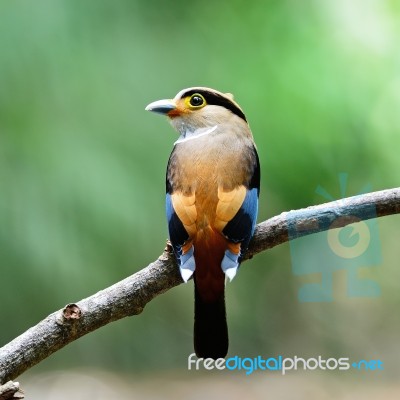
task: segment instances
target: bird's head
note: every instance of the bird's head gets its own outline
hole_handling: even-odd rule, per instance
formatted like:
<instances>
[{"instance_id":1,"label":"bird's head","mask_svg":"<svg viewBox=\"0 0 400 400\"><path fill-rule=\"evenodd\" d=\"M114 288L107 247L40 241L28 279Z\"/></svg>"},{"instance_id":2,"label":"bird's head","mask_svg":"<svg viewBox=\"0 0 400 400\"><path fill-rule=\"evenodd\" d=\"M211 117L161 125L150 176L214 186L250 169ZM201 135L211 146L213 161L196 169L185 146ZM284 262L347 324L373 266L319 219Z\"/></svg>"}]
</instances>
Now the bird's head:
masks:
<instances>
[{"instance_id":1,"label":"bird's head","mask_svg":"<svg viewBox=\"0 0 400 400\"><path fill-rule=\"evenodd\" d=\"M160 100L149 104L145 110L159 113L165 115L169 118L172 125L181 135L186 135L187 132L194 132L198 130L207 129L227 123L247 124L246 118L241 108L234 100L232 94L228 93L223 93L213 89L204 87L194 87L181 90L173 99Z\"/></svg>"}]
</instances>

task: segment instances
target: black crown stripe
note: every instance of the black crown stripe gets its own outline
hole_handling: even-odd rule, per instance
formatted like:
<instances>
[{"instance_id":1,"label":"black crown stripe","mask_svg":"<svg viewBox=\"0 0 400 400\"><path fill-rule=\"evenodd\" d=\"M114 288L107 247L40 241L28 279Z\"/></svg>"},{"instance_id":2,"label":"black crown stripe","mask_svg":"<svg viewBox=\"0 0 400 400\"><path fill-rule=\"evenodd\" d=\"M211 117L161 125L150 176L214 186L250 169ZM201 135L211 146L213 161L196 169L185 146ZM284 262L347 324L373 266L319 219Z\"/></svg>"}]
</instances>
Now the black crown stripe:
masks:
<instances>
[{"instance_id":1,"label":"black crown stripe","mask_svg":"<svg viewBox=\"0 0 400 400\"><path fill-rule=\"evenodd\" d=\"M196 93L201 94L205 99L208 104L221 106L229 110L233 113L241 118L246 122L247 122L246 118L243 112L229 99L217 93L199 89L199 90L193 89L186 92L181 96L184 97L190 96Z\"/></svg>"}]
</instances>

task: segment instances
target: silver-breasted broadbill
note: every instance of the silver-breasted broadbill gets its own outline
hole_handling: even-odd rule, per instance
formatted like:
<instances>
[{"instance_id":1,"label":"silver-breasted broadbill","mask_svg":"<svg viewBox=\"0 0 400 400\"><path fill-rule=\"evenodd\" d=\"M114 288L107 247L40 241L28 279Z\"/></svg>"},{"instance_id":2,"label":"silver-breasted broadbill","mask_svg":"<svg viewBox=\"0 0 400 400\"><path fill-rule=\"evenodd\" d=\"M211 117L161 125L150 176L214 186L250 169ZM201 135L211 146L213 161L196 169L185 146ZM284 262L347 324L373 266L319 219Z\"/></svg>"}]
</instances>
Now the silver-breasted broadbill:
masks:
<instances>
[{"instance_id":1,"label":"silver-breasted broadbill","mask_svg":"<svg viewBox=\"0 0 400 400\"><path fill-rule=\"evenodd\" d=\"M194 348L198 357L218 359L226 356L228 349L228 332L226 318L224 293L226 277L231 281L235 275L255 229L258 209L258 199L260 183L260 167L256 148L251 131L243 111L230 94L225 94L207 87L193 87L182 90L172 99L155 101L147 106L146 110L166 115L180 136L175 143L168 162L166 177L166 207L169 235L182 277L186 283L193 274L195 292Z\"/></svg>"}]
</instances>

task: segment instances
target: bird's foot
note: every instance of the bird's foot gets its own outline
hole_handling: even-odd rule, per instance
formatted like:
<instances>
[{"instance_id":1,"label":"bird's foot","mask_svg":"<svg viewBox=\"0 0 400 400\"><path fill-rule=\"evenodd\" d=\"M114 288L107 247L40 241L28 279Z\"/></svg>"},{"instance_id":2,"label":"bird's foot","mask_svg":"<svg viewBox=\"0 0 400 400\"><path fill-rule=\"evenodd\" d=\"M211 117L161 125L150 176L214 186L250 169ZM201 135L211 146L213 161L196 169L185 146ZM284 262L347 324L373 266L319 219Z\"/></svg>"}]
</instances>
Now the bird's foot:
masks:
<instances>
[{"instance_id":1,"label":"bird's foot","mask_svg":"<svg viewBox=\"0 0 400 400\"><path fill-rule=\"evenodd\" d=\"M224 257L222 261L221 266L222 269L225 274L226 278L229 278L229 281L232 281L236 274L239 266L238 260L239 256L239 254L235 254L230 251L231 250L226 250L225 253Z\"/></svg>"},{"instance_id":2,"label":"bird's foot","mask_svg":"<svg viewBox=\"0 0 400 400\"><path fill-rule=\"evenodd\" d=\"M192 245L191 247L186 253L181 255L180 258L180 270L181 276L184 282L186 283L190 278L193 274L196 266L194 256L194 248Z\"/></svg>"}]
</instances>

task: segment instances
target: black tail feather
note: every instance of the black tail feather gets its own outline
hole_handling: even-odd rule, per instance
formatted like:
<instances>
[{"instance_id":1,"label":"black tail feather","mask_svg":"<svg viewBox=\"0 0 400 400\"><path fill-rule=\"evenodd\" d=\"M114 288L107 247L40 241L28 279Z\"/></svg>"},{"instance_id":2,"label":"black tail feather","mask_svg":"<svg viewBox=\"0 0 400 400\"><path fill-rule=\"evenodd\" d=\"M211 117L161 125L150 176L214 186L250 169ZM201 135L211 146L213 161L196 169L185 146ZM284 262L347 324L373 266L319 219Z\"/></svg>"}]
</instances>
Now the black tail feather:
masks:
<instances>
[{"instance_id":1,"label":"black tail feather","mask_svg":"<svg viewBox=\"0 0 400 400\"><path fill-rule=\"evenodd\" d=\"M225 357L228 351L228 346L229 342L228 337L228 330L226 317L224 293L214 302L204 302L200 297L195 284L195 307L194 330L194 347L197 356L203 358L211 358L216 359Z\"/></svg>"}]
</instances>

